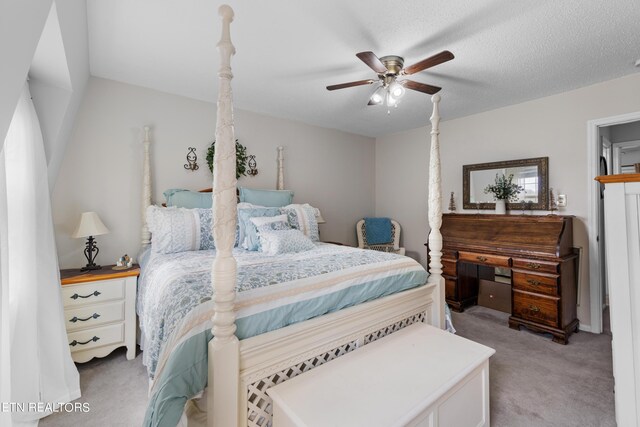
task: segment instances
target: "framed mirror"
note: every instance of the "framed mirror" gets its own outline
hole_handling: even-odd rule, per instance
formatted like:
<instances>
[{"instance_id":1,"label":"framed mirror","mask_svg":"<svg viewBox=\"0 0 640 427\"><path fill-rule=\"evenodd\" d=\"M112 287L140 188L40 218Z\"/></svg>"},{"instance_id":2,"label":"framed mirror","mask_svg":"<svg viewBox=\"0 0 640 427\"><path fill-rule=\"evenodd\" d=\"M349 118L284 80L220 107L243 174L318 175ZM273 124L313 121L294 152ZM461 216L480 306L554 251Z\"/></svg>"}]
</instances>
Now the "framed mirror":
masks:
<instances>
[{"instance_id":1,"label":"framed mirror","mask_svg":"<svg viewBox=\"0 0 640 427\"><path fill-rule=\"evenodd\" d=\"M508 176L513 173L513 182L525 188L524 192L520 193L516 202L507 203L507 209L522 209L522 201L531 202L527 209L536 210L547 210L549 206L548 167L548 157L526 159L467 165L463 165L463 209L495 209L495 201L491 193L485 193L484 189L495 182L496 174Z\"/></svg>"}]
</instances>

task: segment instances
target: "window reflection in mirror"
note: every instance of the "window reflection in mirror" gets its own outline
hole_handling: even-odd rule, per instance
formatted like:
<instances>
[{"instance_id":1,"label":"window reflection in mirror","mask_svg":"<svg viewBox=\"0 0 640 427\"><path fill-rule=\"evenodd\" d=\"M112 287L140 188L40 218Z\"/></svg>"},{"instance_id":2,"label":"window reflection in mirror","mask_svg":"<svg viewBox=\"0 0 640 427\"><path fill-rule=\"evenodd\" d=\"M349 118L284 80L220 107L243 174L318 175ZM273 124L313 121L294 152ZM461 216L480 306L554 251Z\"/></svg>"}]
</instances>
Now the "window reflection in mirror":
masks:
<instances>
[{"instance_id":1,"label":"window reflection in mirror","mask_svg":"<svg viewBox=\"0 0 640 427\"><path fill-rule=\"evenodd\" d=\"M516 201L508 204L509 209L522 208L523 203L529 203L533 210L544 210L548 208L548 157L538 158L497 162L463 166L463 208L468 209L495 209L495 201L491 193L485 193L484 189L495 182L496 176L513 174L513 182L525 189L518 195Z\"/></svg>"}]
</instances>

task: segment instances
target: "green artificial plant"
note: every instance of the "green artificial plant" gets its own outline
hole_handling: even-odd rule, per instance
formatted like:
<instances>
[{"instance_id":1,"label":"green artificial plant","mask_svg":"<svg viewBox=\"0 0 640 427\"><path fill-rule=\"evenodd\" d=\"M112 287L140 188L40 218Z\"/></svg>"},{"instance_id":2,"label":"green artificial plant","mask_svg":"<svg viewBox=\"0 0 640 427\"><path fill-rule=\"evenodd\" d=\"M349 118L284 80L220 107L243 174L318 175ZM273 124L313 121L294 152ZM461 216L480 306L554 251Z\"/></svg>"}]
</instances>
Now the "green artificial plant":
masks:
<instances>
[{"instance_id":1,"label":"green artificial plant","mask_svg":"<svg viewBox=\"0 0 640 427\"><path fill-rule=\"evenodd\" d=\"M237 138L235 142L236 146L236 178L238 179L242 176L246 176L247 162L248 157L246 151L246 147L239 143ZM213 173L213 161L215 153L215 142L214 140L208 149L206 159L211 173Z\"/></svg>"},{"instance_id":2,"label":"green artificial plant","mask_svg":"<svg viewBox=\"0 0 640 427\"><path fill-rule=\"evenodd\" d=\"M496 174L495 183L492 185L488 185L484 190L484 194L492 193L497 200L516 201L518 194L524 191L524 187L518 185L512 182L513 180L513 174L510 174L508 177L503 174L502 175Z\"/></svg>"}]
</instances>

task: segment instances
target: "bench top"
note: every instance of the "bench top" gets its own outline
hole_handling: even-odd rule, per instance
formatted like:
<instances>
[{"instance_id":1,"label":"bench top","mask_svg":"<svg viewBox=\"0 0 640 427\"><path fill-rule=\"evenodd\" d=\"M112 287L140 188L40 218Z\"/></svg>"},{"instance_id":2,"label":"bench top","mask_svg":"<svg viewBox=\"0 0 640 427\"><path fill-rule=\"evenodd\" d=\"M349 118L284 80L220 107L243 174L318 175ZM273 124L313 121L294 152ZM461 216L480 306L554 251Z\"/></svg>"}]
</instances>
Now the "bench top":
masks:
<instances>
[{"instance_id":1,"label":"bench top","mask_svg":"<svg viewBox=\"0 0 640 427\"><path fill-rule=\"evenodd\" d=\"M443 394L476 368L483 364L496 351L488 347L422 323L416 323L269 389L267 394L291 417L297 419L299 425L312 425L306 420L313 420L313 425L333 426L344 425L403 425L434 402Z\"/></svg>"}]
</instances>

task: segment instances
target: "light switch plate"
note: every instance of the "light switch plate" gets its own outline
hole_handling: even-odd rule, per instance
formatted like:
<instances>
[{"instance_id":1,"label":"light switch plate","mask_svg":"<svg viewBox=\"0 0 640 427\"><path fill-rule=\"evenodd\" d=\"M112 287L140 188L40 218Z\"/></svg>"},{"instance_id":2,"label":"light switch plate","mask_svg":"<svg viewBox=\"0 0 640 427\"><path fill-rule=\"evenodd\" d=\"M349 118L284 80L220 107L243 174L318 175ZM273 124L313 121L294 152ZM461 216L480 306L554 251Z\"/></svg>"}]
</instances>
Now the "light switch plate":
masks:
<instances>
[{"instance_id":1,"label":"light switch plate","mask_svg":"<svg viewBox=\"0 0 640 427\"><path fill-rule=\"evenodd\" d=\"M557 196L557 203L558 207L566 207L567 205L567 200L566 195L565 195L562 194Z\"/></svg>"}]
</instances>

